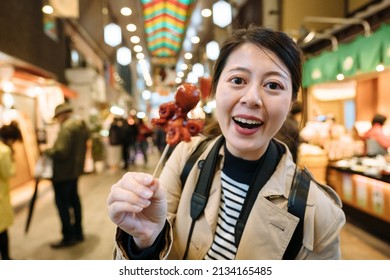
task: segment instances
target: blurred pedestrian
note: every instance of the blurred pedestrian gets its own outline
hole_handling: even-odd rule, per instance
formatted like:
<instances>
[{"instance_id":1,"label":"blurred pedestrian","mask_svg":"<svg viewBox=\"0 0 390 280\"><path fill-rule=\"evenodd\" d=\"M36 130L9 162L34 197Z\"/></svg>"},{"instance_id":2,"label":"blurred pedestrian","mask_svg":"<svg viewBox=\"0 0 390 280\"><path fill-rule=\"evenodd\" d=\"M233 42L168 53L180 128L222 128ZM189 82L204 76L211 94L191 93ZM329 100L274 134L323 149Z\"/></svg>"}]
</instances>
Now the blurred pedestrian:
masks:
<instances>
[{"instance_id":1,"label":"blurred pedestrian","mask_svg":"<svg viewBox=\"0 0 390 280\"><path fill-rule=\"evenodd\" d=\"M365 140L366 152L367 156L386 155L388 154L388 149L390 146L390 136L384 134L383 127L387 119L387 117L381 114L375 114L372 120L372 127L361 137Z\"/></svg>"},{"instance_id":2,"label":"blurred pedestrian","mask_svg":"<svg viewBox=\"0 0 390 280\"><path fill-rule=\"evenodd\" d=\"M16 122L11 122L11 124L2 126L0 129L0 256L2 260L10 260L9 244L8 229L13 222L14 216L10 198L10 188L9 181L11 176L15 175L16 169L15 163L13 157L13 150L12 146L15 141L22 141L22 136L20 131Z\"/></svg>"},{"instance_id":3,"label":"blurred pedestrian","mask_svg":"<svg viewBox=\"0 0 390 280\"><path fill-rule=\"evenodd\" d=\"M86 148L89 132L86 123L82 120L72 116L73 109L70 104L64 103L56 106L54 118L60 123L60 130L57 138L52 148L48 149L44 153L53 159L53 176L52 180L54 189L55 201L60 218L62 227L62 239L58 242L50 245L54 249L71 246L84 240L82 225L82 208L78 192L78 182L79 176L83 174L86 152Z\"/></svg>"},{"instance_id":4,"label":"blurred pedestrian","mask_svg":"<svg viewBox=\"0 0 390 280\"><path fill-rule=\"evenodd\" d=\"M122 134L122 158L124 163L123 166L123 170L127 170L129 164L131 164L134 162L133 157L135 154L135 145L137 134L137 128L135 124L133 119L128 119L130 120L123 119Z\"/></svg>"},{"instance_id":5,"label":"blurred pedestrian","mask_svg":"<svg viewBox=\"0 0 390 280\"><path fill-rule=\"evenodd\" d=\"M144 159L144 163L147 164L148 162L148 143L147 138L153 135L153 131L151 127L150 127L145 123L143 119L138 119L138 123L137 128L138 132L137 137L137 143L139 148L143 155Z\"/></svg>"},{"instance_id":6,"label":"blurred pedestrian","mask_svg":"<svg viewBox=\"0 0 390 280\"><path fill-rule=\"evenodd\" d=\"M108 156L107 160L109 166L112 171L116 171L119 169L121 162L124 157L123 147L124 139L124 127L125 123L124 119L120 116L115 116L110 126L109 131L109 145Z\"/></svg>"}]
</instances>

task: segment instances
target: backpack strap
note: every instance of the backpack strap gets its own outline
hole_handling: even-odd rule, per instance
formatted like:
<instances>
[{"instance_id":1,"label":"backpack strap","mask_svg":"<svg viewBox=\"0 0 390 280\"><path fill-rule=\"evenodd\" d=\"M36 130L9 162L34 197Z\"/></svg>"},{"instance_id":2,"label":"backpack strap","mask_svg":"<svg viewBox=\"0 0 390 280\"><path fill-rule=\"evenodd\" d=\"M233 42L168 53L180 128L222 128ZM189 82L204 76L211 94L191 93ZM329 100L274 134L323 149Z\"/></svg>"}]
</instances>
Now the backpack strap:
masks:
<instances>
[{"instance_id":1,"label":"backpack strap","mask_svg":"<svg viewBox=\"0 0 390 280\"><path fill-rule=\"evenodd\" d=\"M297 255L302 245L303 235L304 220L308 193L310 186L311 177L306 170L302 170L297 167L295 173L290 193L288 200L288 212L299 218L298 224L283 256L283 259L288 260L293 260Z\"/></svg>"},{"instance_id":2,"label":"backpack strap","mask_svg":"<svg viewBox=\"0 0 390 280\"><path fill-rule=\"evenodd\" d=\"M198 180L193 194L191 200L191 206L190 211L192 220L191 225L187 239L186 248L182 259L186 259L188 251L191 238L196 221L202 213L207 203L212 182L215 177L211 175L215 172L216 165L217 166L219 151L225 140L222 135L216 142L211 150L205 160L202 168L200 172Z\"/></svg>"},{"instance_id":3,"label":"backpack strap","mask_svg":"<svg viewBox=\"0 0 390 280\"><path fill-rule=\"evenodd\" d=\"M203 140L202 140L190 156L186 162L186 163L182 171L180 178L182 186L182 188L184 187L186 180L191 170L199 157L204 151L206 149L207 145L211 139L212 138L207 138Z\"/></svg>"},{"instance_id":4,"label":"backpack strap","mask_svg":"<svg viewBox=\"0 0 390 280\"><path fill-rule=\"evenodd\" d=\"M247 221L247 220L260 191L265 184L273 174L276 167L280 160L280 156L277 149L276 143L272 140L269 144L264 156L262 157L262 161L259 165L255 173L254 178L251 183L239 216L235 228L235 244L237 248L239 244Z\"/></svg>"}]
</instances>

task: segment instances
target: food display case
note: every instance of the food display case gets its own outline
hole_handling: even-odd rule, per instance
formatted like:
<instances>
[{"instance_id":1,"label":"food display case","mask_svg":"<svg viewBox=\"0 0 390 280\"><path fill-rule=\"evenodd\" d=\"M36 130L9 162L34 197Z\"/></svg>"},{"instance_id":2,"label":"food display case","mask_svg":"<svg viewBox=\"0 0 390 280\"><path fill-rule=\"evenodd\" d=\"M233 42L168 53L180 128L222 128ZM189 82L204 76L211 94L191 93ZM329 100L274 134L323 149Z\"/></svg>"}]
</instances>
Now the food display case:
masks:
<instances>
[{"instance_id":1,"label":"food display case","mask_svg":"<svg viewBox=\"0 0 390 280\"><path fill-rule=\"evenodd\" d=\"M378 232L382 235L390 239L390 165L384 157L368 158L353 158L349 160L342 160L335 162L330 162L327 171L327 184L336 190L343 202L344 208L352 210L354 216L359 220L362 212L365 219L364 223L374 232Z\"/></svg>"}]
</instances>

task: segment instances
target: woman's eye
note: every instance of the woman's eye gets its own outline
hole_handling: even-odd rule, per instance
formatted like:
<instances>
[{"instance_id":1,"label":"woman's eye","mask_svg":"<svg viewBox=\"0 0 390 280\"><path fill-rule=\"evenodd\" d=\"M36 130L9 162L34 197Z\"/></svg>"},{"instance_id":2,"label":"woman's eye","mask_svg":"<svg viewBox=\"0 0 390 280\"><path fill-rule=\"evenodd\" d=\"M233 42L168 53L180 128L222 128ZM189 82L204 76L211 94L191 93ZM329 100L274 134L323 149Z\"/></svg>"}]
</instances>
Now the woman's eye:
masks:
<instances>
[{"instance_id":1,"label":"woman's eye","mask_svg":"<svg viewBox=\"0 0 390 280\"><path fill-rule=\"evenodd\" d=\"M273 90L279 89L283 88L278 84L280 83L274 82L270 82L266 84L266 88L267 87Z\"/></svg>"},{"instance_id":2,"label":"woman's eye","mask_svg":"<svg viewBox=\"0 0 390 280\"><path fill-rule=\"evenodd\" d=\"M235 84L243 84L244 83L243 79L238 77L235 77L231 79L231 82Z\"/></svg>"}]
</instances>

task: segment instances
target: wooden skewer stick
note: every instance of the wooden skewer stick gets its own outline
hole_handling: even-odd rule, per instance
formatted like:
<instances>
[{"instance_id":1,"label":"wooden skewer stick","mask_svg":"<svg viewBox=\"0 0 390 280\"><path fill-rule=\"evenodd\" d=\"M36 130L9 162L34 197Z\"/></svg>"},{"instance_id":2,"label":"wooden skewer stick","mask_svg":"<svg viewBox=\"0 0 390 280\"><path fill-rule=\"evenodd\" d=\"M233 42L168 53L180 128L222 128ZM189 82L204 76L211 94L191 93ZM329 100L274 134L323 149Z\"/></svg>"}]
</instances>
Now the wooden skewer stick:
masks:
<instances>
[{"instance_id":1,"label":"wooden skewer stick","mask_svg":"<svg viewBox=\"0 0 390 280\"><path fill-rule=\"evenodd\" d=\"M157 173L157 172L160 168L160 167L162 164L167 155L169 148L169 144L166 144L166 145L161 156L153 173L153 177L156 177Z\"/></svg>"}]
</instances>

